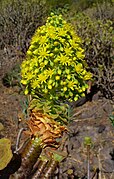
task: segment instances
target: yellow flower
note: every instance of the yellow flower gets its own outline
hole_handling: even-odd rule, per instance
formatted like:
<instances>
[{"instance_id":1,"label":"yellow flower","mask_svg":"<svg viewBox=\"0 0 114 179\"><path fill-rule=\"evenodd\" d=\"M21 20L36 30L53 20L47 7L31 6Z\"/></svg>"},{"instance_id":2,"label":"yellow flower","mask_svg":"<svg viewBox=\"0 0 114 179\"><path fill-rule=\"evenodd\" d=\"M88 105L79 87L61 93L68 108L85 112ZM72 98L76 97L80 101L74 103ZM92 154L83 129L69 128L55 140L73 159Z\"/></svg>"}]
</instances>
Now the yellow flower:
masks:
<instances>
[{"instance_id":1,"label":"yellow flower","mask_svg":"<svg viewBox=\"0 0 114 179\"><path fill-rule=\"evenodd\" d=\"M67 79L70 80L71 76L72 75L67 75Z\"/></svg>"},{"instance_id":2,"label":"yellow flower","mask_svg":"<svg viewBox=\"0 0 114 179\"><path fill-rule=\"evenodd\" d=\"M36 68L34 71L35 75L36 74L39 72L39 68Z\"/></svg>"},{"instance_id":3,"label":"yellow flower","mask_svg":"<svg viewBox=\"0 0 114 179\"><path fill-rule=\"evenodd\" d=\"M54 44L54 46L58 46L59 42L57 41L55 41Z\"/></svg>"},{"instance_id":4,"label":"yellow flower","mask_svg":"<svg viewBox=\"0 0 114 179\"><path fill-rule=\"evenodd\" d=\"M52 53L50 53L49 56L52 57L55 55Z\"/></svg>"},{"instance_id":5,"label":"yellow flower","mask_svg":"<svg viewBox=\"0 0 114 179\"><path fill-rule=\"evenodd\" d=\"M40 65L40 69L43 69L45 67L45 63L43 62L41 62Z\"/></svg>"},{"instance_id":6,"label":"yellow flower","mask_svg":"<svg viewBox=\"0 0 114 179\"><path fill-rule=\"evenodd\" d=\"M83 59L85 56L82 51L78 51L77 50L76 55L78 59Z\"/></svg>"},{"instance_id":7,"label":"yellow flower","mask_svg":"<svg viewBox=\"0 0 114 179\"><path fill-rule=\"evenodd\" d=\"M35 55L35 57L31 59L31 60L35 67L36 66L38 65L38 59Z\"/></svg>"},{"instance_id":8,"label":"yellow flower","mask_svg":"<svg viewBox=\"0 0 114 179\"><path fill-rule=\"evenodd\" d=\"M27 86L24 92L26 96L29 92L28 89L28 88Z\"/></svg>"},{"instance_id":9,"label":"yellow flower","mask_svg":"<svg viewBox=\"0 0 114 179\"><path fill-rule=\"evenodd\" d=\"M72 89L73 90L74 90L75 84L75 82L73 81L69 81L68 84L68 88Z\"/></svg>"},{"instance_id":10,"label":"yellow flower","mask_svg":"<svg viewBox=\"0 0 114 179\"><path fill-rule=\"evenodd\" d=\"M67 91L67 87L64 87L63 90L64 92Z\"/></svg>"},{"instance_id":11,"label":"yellow flower","mask_svg":"<svg viewBox=\"0 0 114 179\"><path fill-rule=\"evenodd\" d=\"M31 44L31 45L36 44L34 43L39 42L40 37L38 36L40 35L36 34L32 37Z\"/></svg>"},{"instance_id":12,"label":"yellow flower","mask_svg":"<svg viewBox=\"0 0 114 179\"><path fill-rule=\"evenodd\" d=\"M27 55L32 55L32 51L28 50L27 53Z\"/></svg>"},{"instance_id":13,"label":"yellow flower","mask_svg":"<svg viewBox=\"0 0 114 179\"><path fill-rule=\"evenodd\" d=\"M54 70L53 70L49 68L48 70L45 70L44 74L48 77L50 77L51 78L54 73Z\"/></svg>"},{"instance_id":14,"label":"yellow flower","mask_svg":"<svg viewBox=\"0 0 114 179\"><path fill-rule=\"evenodd\" d=\"M38 81L42 84L44 81L46 83L47 76L43 74L39 74L38 77Z\"/></svg>"},{"instance_id":15,"label":"yellow flower","mask_svg":"<svg viewBox=\"0 0 114 179\"><path fill-rule=\"evenodd\" d=\"M55 28L56 27L50 26L48 27L47 28L47 34L46 34L48 38L50 38L55 39L57 36Z\"/></svg>"},{"instance_id":16,"label":"yellow flower","mask_svg":"<svg viewBox=\"0 0 114 179\"><path fill-rule=\"evenodd\" d=\"M81 97L85 97L85 93L83 93L82 92Z\"/></svg>"},{"instance_id":17,"label":"yellow flower","mask_svg":"<svg viewBox=\"0 0 114 179\"><path fill-rule=\"evenodd\" d=\"M45 58L48 56L49 56L49 52L46 47L43 47L39 49L39 53L38 53L40 57Z\"/></svg>"},{"instance_id":18,"label":"yellow flower","mask_svg":"<svg viewBox=\"0 0 114 179\"><path fill-rule=\"evenodd\" d=\"M60 78L60 76L58 75L54 78L57 80L61 79Z\"/></svg>"},{"instance_id":19,"label":"yellow flower","mask_svg":"<svg viewBox=\"0 0 114 179\"><path fill-rule=\"evenodd\" d=\"M46 31L46 29L45 24L44 26L42 26L38 29L40 30L36 32L41 36L41 35L45 35Z\"/></svg>"},{"instance_id":20,"label":"yellow flower","mask_svg":"<svg viewBox=\"0 0 114 179\"><path fill-rule=\"evenodd\" d=\"M44 89L44 93L47 94L48 92L48 90L46 89Z\"/></svg>"},{"instance_id":21,"label":"yellow flower","mask_svg":"<svg viewBox=\"0 0 114 179\"><path fill-rule=\"evenodd\" d=\"M60 37L61 36L66 36L67 35L67 31L64 31L66 30L62 28L58 28L60 29L58 33Z\"/></svg>"},{"instance_id":22,"label":"yellow flower","mask_svg":"<svg viewBox=\"0 0 114 179\"><path fill-rule=\"evenodd\" d=\"M31 80L33 76L34 75L30 72L29 71L26 75L27 80Z\"/></svg>"},{"instance_id":23,"label":"yellow flower","mask_svg":"<svg viewBox=\"0 0 114 179\"><path fill-rule=\"evenodd\" d=\"M23 80L25 79L21 80L21 82L24 86L25 85L28 83L27 80Z\"/></svg>"},{"instance_id":24,"label":"yellow flower","mask_svg":"<svg viewBox=\"0 0 114 179\"><path fill-rule=\"evenodd\" d=\"M77 42L78 44L81 43L81 38L76 35L73 37L73 38L76 44Z\"/></svg>"},{"instance_id":25,"label":"yellow flower","mask_svg":"<svg viewBox=\"0 0 114 179\"><path fill-rule=\"evenodd\" d=\"M79 43L81 42L80 38L78 36L74 37L74 38L69 40L70 43L72 47L76 48L79 47Z\"/></svg>"},{"instance_id":26,"label":"yellow flower","mask_svg":"<svg viewBox=\"0 0 114 179\"><path fill-rule=\"evenodd\" d=\"M49 85L53 83L53 80L50 79L48 82Z\"/></svg>"},{"instance_id":27,"label":"yellow flower","mask_svg":"<svg viewBox=\"0 0 114 179\"><path fill-rule=\"evenodd\" d=\"M73 94L70 90L69 94L72 98Z\"/></svg>"},{"instance_id":28,"label":"yellow flower","mask_svg":"<svg viewBox=\"0 0 114 179\"><path fill-rule=\"evenodd\" d=\"M33 52L34 55L38 55L38 49L35 49Z\"/></svg>"},{"instance_id":29,"label":"yellow flower","mask_svg":"<svg viewBox=\"0 0 114 179\"><path fill-rule=\"evenodd\" d=\"M33 89L37 88L39 84L39 83L38 79L36 79L32 82L31 86Z\"/></svg>"},{"instance_id":30,"label":"yellow flower","mask_svg":"<svg viewBox=\"0 0 114 179\"><path fill-rule=\"evenodd\" d=\"M71 48L66 47L64 50L67 56L71 55L72 51Z\"/></svg>"},{"instance_id":31,"label":"yellow flower","mask_svg":"<svg viewBox=\"0 0 114 179\"><path fill-rule=\"evenodd\" d=\"M78 96L75 96L74 99L74 101L77 101L78 100Z\"/></svg>"},{"instance_id":32,"label":"yellow flower","mask_svg":"<svg viewBox=\"0 0 114 179\"><path fill-rule=\"evenodd\" d=\"M41 36L39 42L40 45L44 45L47 41L47 37L45 36Z\"/></svg>"},{"instance_id":33,"label":"yellow flower","mask_svg":"<svg viewBox=\"0 0 114 179\"><path fill-rule=\"evenodd\" d=\"M52 89L52 85L48 85L48 89Z\"/></svg>"},{"instance_id":34,"label":"yellow flower","mask_svg":"<svg viewBox=\"0 0 114 179\"><path fill-rule=\"evenodd\" d=\"M58 37L58 40L62 43L64 44L65 43L65 39L60 37Z\"/></svg>"},{"instance_id":35,"label":"yellow flower","mask_svg":"<svg viewBox=\"0 0 114 179\"><path fill-rule=\"evenodd\" d=\"M71 28L70 33L72 37L76 36L76 34L72 27Z\"/></svg>"},{"instance_id":36,"label":"yellow flower","mask_svg":"<svg viewBox=\"0 0 114 179\"><path fill-rule=\"evenodd\" d=\"M62 72L62 70L61 69L57 69L59 70L57 71L60 76Z\"/></svg>"},{"instance_id":37,"label":"yellow flower","mask_svg":"<svg viewBox=\"0 0 114 179\"><path fill-rule=\"evenodd\" d=\"M61 54L58 59L59 59L60 63L62 63L62 65L68 65L66 64L70 65L72 61L71 60L70 58Z\"/></svg>"},{"instance_id":38,"label":"yellow flower","mask_svg":"<svg viewBox=\"0 0 114 179\"><path fill-rule=\"evenodd\" d=\"M88 80L92 78L92 74L90 72L86 72L88 73L83 77L84 80Z\"/></svg>"},{"instance_id":39,"label":"yellow flower","mask_svg":"<svg viewBox=\"0 0 114 179\"><path fill-rule=\"evenodd\" d=\"M75 63L75 69L77 73L81 73L83 69L83 67L82 63L78 63L77 66Z\"/></svg>"},{"instance_id":40,"label":"yellow flower","mask_svg":"<svg viewBox=\"0 0 114 179\"><path fill-rule=\"evenodd\" d=\"M67 69L66 67L65 72L67 74L69 74L70 73L70 69Z\"/></svg>"}]
</instances>

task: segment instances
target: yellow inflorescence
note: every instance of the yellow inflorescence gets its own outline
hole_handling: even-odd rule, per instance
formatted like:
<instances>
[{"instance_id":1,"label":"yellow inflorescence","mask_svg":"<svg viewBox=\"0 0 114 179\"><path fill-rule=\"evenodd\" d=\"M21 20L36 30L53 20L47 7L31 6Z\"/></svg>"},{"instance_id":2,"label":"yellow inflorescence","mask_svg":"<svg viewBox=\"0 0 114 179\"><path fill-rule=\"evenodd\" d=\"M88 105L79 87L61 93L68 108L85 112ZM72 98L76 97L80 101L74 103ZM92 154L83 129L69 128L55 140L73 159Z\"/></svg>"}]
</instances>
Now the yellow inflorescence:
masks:
<instances>
[{"instance_id":1,"label":"yellow inflorescence","mask_svg":"<svg viewBox=\"0 0 114 179\"><path fill-rule=\"evenodd\" d=\"M45 97L53 100L58 99L62 97L62 99L77 100L80 96L84 96L84 92L88 87L86 81L92 79L92 73L88 72L85 66L84 56L85 57L83 48L82 47L82 42L80 38L75 33L73 27L64 20L61 15L56 15L52 13L50 17L49 16L45 25L37 29L33 37L29 48L27 54L26 60L24 60L22 64L21 69L22 78L21 83L26 85L25 94L34 94L41 93Z\"/></svg>"}]
</instances>

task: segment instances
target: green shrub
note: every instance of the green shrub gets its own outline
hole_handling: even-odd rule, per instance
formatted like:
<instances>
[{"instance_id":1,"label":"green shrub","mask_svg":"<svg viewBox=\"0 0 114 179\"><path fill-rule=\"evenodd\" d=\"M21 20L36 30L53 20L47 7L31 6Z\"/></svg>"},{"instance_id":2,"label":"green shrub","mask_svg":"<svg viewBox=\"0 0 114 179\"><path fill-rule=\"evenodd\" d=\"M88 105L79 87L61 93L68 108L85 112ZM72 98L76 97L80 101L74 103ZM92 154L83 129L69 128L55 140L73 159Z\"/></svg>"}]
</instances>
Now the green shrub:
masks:
<instances>
[{"instance_id":1,"label":"green shrub","mask_svg":"<svg viewBox=\"0 0 114 179\"><path fill-rule=\"evenodd\" d=\"M58 0L46 0L46 4L49 8L50 7L51 10L54 10L58 8L64 8L65 5L71 5L73 2L73 0L60 0L62 1Z\"/></svg>"},{"instance_id":2,"label":"green shrub","mask_svg":"<svg viewBox=\"0 0 114 179\"><path fill-rule=\"evenodd\" d=\"M4 86L9 87L17 86L21 88L22 86L20 82L21 78L20 73L20 64L21 63L17 64L10 70L12 71L7 72L2 79L2 82Z\"/></svg>"},{"instance_id":3,"label":"green shrub","mask_svg":"<svg viewBox=\"0 0 114 179\"><path fill-rule=\"evenodd\" d=\"M29 0L25 1L21 0L5 0L0 3L1 10L0 11L0 48L7 50L11 48L10 53L14 53L14 55L18 55L19 52L25 53L29 45L29 42L31 38L34 33L36 28L44 23L47 15L47 9L45 4L46 2L45 1L37 0Z\"/></svg>"},{"instance_id":4,"label":"green shrub","mask_svg":"<svg viewBox=\"0 0 114 179\"><path fill-rule=\"evenodd\" d=\"M38 27L44 24L47 17L51 10L55 10L56 8L61 7L61 8L66 4L68 4L72 2L69 0L56 1L50 0L25 0L27 1L19 0L1 0L0 3L0 35L0 47L3 51L5 48L5 53L8 58L24 56L28 48L30 40L36 29Z\"/></svg>"},{"instance_id":5,"label":"green shrub","mask_svg":"<svg viewBox=\"0 0 114 179\"><path fill-rule=\"evenodd\" d=\"M104 19L112 20L113 22L114 16L113 10L114 8L114 3L110 2L112 1L107 0L105 1L101 2L103 3L97 2L95 5L94 3L92 7L85 10L84 12L90 16L90 17L94 19L94 18L97 19L104 20L102 19L106 20Z\"/></svg>"},{"instance_id":6,"label":"green shrub","mask_svg":"<svg viewBox=\"0 0 114 179\"><path fill-rule=\"evenodd\" d=\"M72 22L79 36L83 39L83 43L85 51L86 57L85 55L85 59L88 65L90 70L93 74L95 81L95 82L101 90L105 96L105 97L109 98L113 99L112 98L114 94L114 85L113 81L114 73L114 64L113 60L114 56L113 50L114 44L114 38L113 21L109 20L105 20L95 19L94 17L94 22L88 15L84 13L79 13L75 15L75 18L71 19Z\"/></svg>"},{"instance_id":7,"label":"green shrub","mask_svg":"<svg viewBox=\"0 0 114 179\"><path fill-rule=\"evenodd\" d=\"M89 9L93 9L94 8L96 12L96 15L101 16L103 17L105 13L106 14L107 14L107 17L108 15L107 13L109 12L110 15L110 13L109 8L111 11L111 15L113 12L113 7L112 7L114 2L112 1L114 0L72 0L72 3L70 4L71 12L73 13L82 12Z\"/></svg>"},{"instance_id":8,"label":"green shrub","mask_svg":"<svg viewBox=\"0 0 114 179\"><path fill-rule=\"evenodd\" d=\"M30 46L27 52L27 56L25 61L23 61L21 68L23 69L21 70L22 78L21 83L26 85L25 94L40 95L44 98L48 99L53 101L63 99L63 100L68 99L71 101L74 100L76 101L78 98L85 95L85 91L88 87L87 80L91 79L92 75L90 72L87 72L87 65L84 59L85 55L84 56L84 51L82 47L82 42L80 38L75 34L73 27L64 20L61 15L55 15L51 12L51 17L48 17L45 25L37 29L31 41Z\"/></svg>"}]
</instances>

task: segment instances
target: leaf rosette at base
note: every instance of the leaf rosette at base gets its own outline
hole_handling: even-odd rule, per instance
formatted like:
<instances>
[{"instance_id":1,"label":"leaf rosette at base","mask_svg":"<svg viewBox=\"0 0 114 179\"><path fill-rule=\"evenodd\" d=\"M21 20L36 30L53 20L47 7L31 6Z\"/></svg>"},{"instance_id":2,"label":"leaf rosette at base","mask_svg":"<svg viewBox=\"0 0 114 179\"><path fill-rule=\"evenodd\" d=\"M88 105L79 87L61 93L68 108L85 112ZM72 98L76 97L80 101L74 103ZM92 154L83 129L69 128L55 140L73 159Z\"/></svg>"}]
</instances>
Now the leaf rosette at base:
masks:
<instances>
[{"instance_id":1,"label":"leaf rosette at base","mask_svg":"<svg viewBox=\"0 0 114 179\"><path fill-rule=\"evenodd\" d=\"M40 138L43 142L44 145L49 145L53 144L52 145L56 144L58 147L58 141L57 143L56 139L61 138L63 132L67 130L68 129L64 126L60 125L61 124L55 121L55 120L51 118L51 116L47 114L43 114L43 113L39 111L35 111L33 110L30 115L30 119L27 122L28 126L30 130L25 132L27 133L25 134L27 134L40 137Z\"/></svg>"}]
</instances>

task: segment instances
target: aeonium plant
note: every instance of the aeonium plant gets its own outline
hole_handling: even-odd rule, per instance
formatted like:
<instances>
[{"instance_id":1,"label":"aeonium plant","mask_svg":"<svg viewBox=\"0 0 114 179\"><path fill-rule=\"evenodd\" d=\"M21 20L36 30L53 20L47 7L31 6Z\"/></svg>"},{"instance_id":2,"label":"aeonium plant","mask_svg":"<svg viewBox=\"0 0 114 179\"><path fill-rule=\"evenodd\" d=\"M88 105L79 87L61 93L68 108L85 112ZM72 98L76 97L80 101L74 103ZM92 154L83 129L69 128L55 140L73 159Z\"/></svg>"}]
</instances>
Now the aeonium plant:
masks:
<instances>
[{"instance_id":1,"label":"aeonium plant","mask_svg":"<svg viewBox=\"0 0 114 179\"><path fill-rule=\"evenodd\" d=\"M87 81L92 78L92 74L87 71L87 65L84 59L85 55L84 54L84 50L82 47L82 42L75 32L71 24L67 23L62 17L62 15L56 15L53 13L51 13L51 16L47 18L46 24L38 28L32 38L29 49L28 49L26 58L23 62L21 66L21 70L22 78L21 82L25 87L25 94L36 95L40 95L45 99L54 101L62 99L63 101L67 100L71 101L75 101L79 98L84 96L85 92L88 87Z\"/></svg>"}]
</instances>

